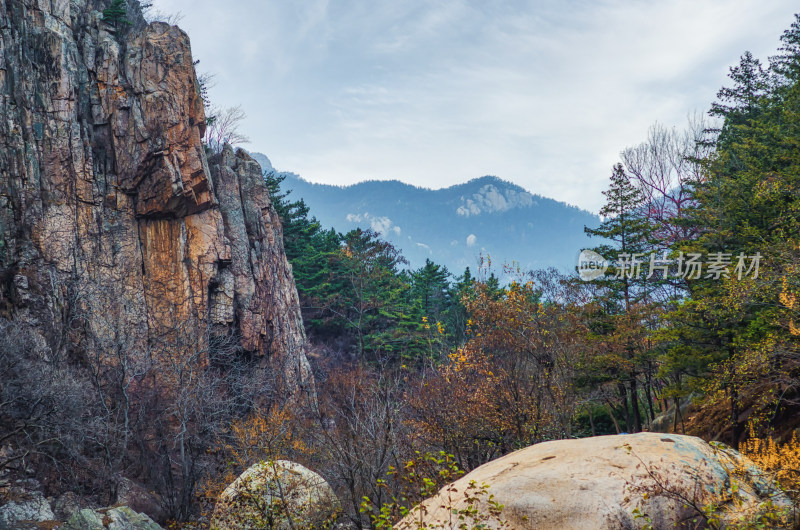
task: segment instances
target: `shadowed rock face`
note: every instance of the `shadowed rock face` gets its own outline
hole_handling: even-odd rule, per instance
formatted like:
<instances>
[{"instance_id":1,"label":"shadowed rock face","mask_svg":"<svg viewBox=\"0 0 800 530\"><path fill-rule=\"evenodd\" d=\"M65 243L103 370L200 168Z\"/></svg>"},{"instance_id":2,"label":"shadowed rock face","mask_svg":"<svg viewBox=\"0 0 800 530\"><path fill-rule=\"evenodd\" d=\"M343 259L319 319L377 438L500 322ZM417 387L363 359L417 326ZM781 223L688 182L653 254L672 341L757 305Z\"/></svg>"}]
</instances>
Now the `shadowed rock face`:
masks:
<instances>
[{"instance_id":1,"label":"shadowed rock face","mask_svg":"<svg viewBox=\"0 0 800 530\"><path fill-rule=\"evenodd\" d=\"M235 154L228 148L214 159L210 170L202 142L205 119L187 36L176 27L161 23L146 25L132 13L134 25L119 34L102 20L99 3L88 0L0 0L0 314L37 326L56 354L101 346L109 341L129 351L155 351L178 339L203 349L213 334L233 335L247 352L277 361L292 390L313 384L305 355L305 340L293 278L282 247L281 227L262 180L260 167L242 151Z\"/></svg>"}]
</instances>

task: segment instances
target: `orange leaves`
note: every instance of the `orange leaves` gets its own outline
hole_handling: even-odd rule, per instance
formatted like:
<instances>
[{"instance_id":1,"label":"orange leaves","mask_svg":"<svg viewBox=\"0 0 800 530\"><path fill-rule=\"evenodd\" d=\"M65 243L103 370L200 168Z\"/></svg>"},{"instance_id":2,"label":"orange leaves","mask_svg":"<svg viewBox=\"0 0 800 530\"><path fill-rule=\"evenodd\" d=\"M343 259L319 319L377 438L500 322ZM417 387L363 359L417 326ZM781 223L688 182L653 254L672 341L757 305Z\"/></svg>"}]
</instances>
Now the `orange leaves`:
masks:
<instances>
[{"instance_id":1,"label":"orange leaves","mask_svg":"<svg viewBox=\"0 0 800 530\"><path fill-rule=\"evenodd\" d=\"M216 476L208 476L201 488L201 494L210 499L215 499L223 489L235 479L241 472L260 461L272 461L289 457L296 459L298 455L306 455L311 453L311 449L303 441L299 432L298 420L289 406L272 405L268 410L257 409L245 418L233 421L226 436L220 440L214 452L222 454L226 468Z\"/></svg>"},{"instance_id":2,"label":"orange leaves","mask_svg":"<svg viewBox=\"0 0 800 530\"><path fill-rule=\"evenodd\" d=\"M240 467L245 468L261 460L276 460L285 457L289 454L306 454L311 451L297 434L296 418L288 406L284 407L274 405L264 412L259 409L245 419L234 421L231 425L231 442L225 446L227 451Z\"/></svg>"},{"instance_id":3,"label":"orange leaves","mask_svg":"<svg viewBox=\"0 0 800 530\"><path fill-rule=\"evenodd\" d=\"M429 444L455 454L463 467L471 468L501 454L532 443L561 436L568 431L575 402L571 385L571 374L575 361L579 323L562 305L542 303L536 285L529 281L514 283L504 291L479 282L463 301L469 315L467 344L449 354L447 363L426 375L424 381L408 393L415 431L421 433Z\"/></svg>"},{"instance_id":4,"label":"orange leaves","mask_svg":"<svg viewBox=\"0 0 800 530\"><path fill-rule=\"evenodd\" d=\"M778 444L771 438L760 439L753 437L751 431L751 436L743 445L741 452L752 460L784 489L797 499L800 494L800 441L798 441L797 434L793 433L791 440L783 444Z\"/></svg>"}]
</instances>

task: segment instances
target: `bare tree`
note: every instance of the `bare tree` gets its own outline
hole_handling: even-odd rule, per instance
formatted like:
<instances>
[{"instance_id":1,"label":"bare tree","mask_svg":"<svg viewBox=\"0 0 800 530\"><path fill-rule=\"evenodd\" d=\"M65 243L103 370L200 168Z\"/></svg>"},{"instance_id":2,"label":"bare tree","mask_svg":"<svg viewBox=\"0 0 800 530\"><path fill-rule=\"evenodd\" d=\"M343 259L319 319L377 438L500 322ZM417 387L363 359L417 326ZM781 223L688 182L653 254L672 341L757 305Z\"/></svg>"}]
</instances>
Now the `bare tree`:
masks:
<instances>
[{"instance_id":1,"label":"bare tree","mask_svg":"<svg viewBox=\"0 0 800 530\"><path fill-rule=\"evenodd\" d=\"M207 111L207 127L204 141L215 153L219 153L226 143L234 146L251 142L249 138L241 132L240 128L246 117L245 111L238 105L222 109L212 106Z\"/></svg>"},{"instance_id":2,"label":"bare tree","mask_svg":"<svg viewBox=\"0 0 800 530\"><path fill-rule=\"evenodd\" d=\"M20 464L23 470L31 460L44 459L51 468L58 466L63 455L74 455L81 448L82 422L91 412L90 399L85 383L59 363L55 362L42 338L33 330L24 325L0 319L0 449L0 470Z\"/></svg>"},{"instance_id":3,"label":"bare tree","mask_svg":"<svg viewBox=\"0 0 800 530\"><path fill-rule=\"evenodd\" d=\"M174 13L168 13L159 9L155 8L151 2L141 2L140 6L143 17L147 23L160 22L164 22L170 25L178 25L184 17L183 13L179 11Z\"/></svg>"},{"instance_id":4,"label":"bare tree","mask_svg":"<svg viewBox=\"0 0 800 530\"><path fill-rule=\"evenodd\" d=\"M625 149L621 154L622 160L635 185L639 187L646 199L647 215L657 228L656 236L667 244L691 238L693 234L693 229L674 221L685 218L687 209L692 203L692 186L704 179L702 163L712 151L709 140L709 126L703 114L689 115L687 128L683 130L671 129L657 123L650 127L647 140L636 146Z\"/></svg>"},{"instance_id":5,"label":"bare tree","mask_svg":"<svg viewBox=\"0 0 800 530\"><path fill-rule=\"evenodd\" d=\"M357 528L372 528L368 516L361 513L360 508L364 496L368 496L377 507L387 500L387 491L380 486L380 480L385 478L390 465L399 468L405 450L402 440L409 440L401 418L402 396L399 377L385 372L375 372L363 366L353 366L346 369L337 369L331 372L321 386L320 405L315 418L316 428L311 434L314 446L318 448L323 473L340 496L345 506L346 514Z\"/></svg>"}]
</instances>

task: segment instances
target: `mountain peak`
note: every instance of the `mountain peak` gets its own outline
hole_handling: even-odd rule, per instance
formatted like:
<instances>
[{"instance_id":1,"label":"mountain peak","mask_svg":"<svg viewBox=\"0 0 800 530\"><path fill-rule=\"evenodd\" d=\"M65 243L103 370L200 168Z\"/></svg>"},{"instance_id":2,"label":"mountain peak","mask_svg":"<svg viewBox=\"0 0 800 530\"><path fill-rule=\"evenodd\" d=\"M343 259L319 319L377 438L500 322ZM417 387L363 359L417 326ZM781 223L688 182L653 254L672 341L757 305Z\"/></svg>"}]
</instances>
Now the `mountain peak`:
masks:
<instances>
[{"instance_id":1,"label":"mountain peak","mask_svg":"<svg viewBox=\"0 0 800 530\"><path fill-rule=\"evenodd\" d=\"M595 226L599 221L597 217L576 207L531 193L518 185L491 175L474 178L464 183L436 190L412 185L396 180L371 180L345 186L336 186L309 182L293 174L285 182L293 200L302 198L310 208L310 213L326 226L344 232L357 227L373 229L401 250L413 267L422 266L427 258L447 266L452 272L479 265L481 256L491 255L492 261L498 263L515 261L523 267L538 268L553 266L564 269L571 268L578 251L587 245L584 225Z\"/></svg>"}]
</instances>

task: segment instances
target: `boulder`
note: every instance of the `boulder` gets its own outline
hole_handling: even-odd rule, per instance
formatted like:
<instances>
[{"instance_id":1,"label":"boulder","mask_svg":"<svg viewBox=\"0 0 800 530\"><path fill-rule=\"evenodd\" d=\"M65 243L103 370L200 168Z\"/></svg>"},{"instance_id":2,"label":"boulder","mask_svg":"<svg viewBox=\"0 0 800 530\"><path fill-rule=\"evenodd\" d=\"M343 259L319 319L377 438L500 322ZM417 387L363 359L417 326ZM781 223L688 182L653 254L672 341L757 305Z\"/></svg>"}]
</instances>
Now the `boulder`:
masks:
<instances>
[{"instance_id":1,"label":"boulder","mask_svg":"<svg viewBox=\"0 0 800 530\"><path fill-rule=\"evenodd\" d=\"M83 509L74 514L60 529L65 530L162 530L164 529L146 515L138 513L126 506L107 508L97 510Z\"/></svg>"},{"instance_id":2,"label":"boulder","mask_svg":"<svg viewBox=\"0 0 800 530\"><path fill-rule=\"evenodd\" d=\"M163 506L162 499L158 494L149 492L144 486L127 478L122 477L117 483L116 490L117 492L115 504L129 506L132 510L145 514L154 520L160 523L166 522L167 518L167 513Z\"/></svg>"},{"instance_id":3,"label":"boulder","mask_svg":"<svg viewBox=\"0 0 800 530\"><path fill-rule=\"evenodd\" d=\"M261 526L276 529L323 528L336 518L340 505L331 487L321 476L299 464L283 460L271 462L261 462L250 467L223 491L218 500L211 521L211 529L216 530L231 530Z\"/></svg>"},{"instance_id":4,"label":"boulder","mask_svg":"<svg viewBox=\"0 0 800 530\"><path fill-rule=\"evenodd\" d=\"M57 520L67 521L72 515L81 510L84 504L80 496L73 492L65 492L56 498L51 504Z\"/></svg>"},{"instance_id":5,"label":"boulder","mask_svg":"<svg viewBox=\"0 0 800 530\"><path fill-rule=\"evenodd\" d=\"M54 520L55 516L49 503L41 492L33 491L19 491L11 490L4 499L0 499L4 503L0 508L0 529L11 528L20 528L25 523L41 522Z\"/></svg>"},{"instance_id":6,"label":"boulder","mask_svg":"<svg viewBox=\"0 0 800 530\"><path fill-rule=\"evenodd\" d=\"M461 513L469 521L468 510L476 508L485 528L500 528L531 529L634 529L648 523L657 528L703 528L706 516L718 519L718 527L726 528L738 522L758 516L771 503L778 510L792 510L791 503L752 462L723 444L710 444L698 438L671 434L641 433L545 442L515 452L481 466L443 489L395 526L397 530L416 529L421 521L428 528L454 529L459 527ZM496 509L498 504L504 506L498 516Z\"/></svg>"}]
</instances>

